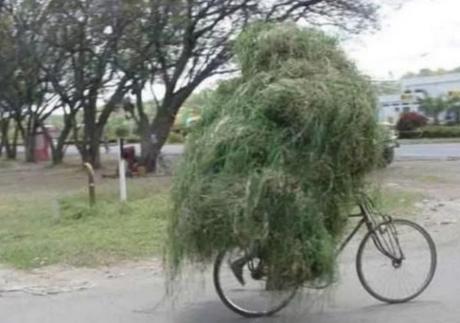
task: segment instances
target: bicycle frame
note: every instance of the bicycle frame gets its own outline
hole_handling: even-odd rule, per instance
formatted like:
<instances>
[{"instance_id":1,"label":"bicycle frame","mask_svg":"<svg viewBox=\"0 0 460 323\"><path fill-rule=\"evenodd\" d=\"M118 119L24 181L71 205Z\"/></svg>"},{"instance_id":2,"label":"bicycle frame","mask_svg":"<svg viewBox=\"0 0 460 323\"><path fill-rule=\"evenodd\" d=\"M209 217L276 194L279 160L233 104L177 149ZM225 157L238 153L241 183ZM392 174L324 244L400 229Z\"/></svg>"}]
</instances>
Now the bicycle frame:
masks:
<instances>
[{"instance_id":1,"label":"bicycle frame","mask_svg":"<svg viewBox=\"0 0 460 323\"><path fill-rule=\"evenodd\" d=\"M336 252L336 256L338 256L348 244L358 231L365 225L370 233L371 231L373 241L376 247L380 252L394 261L400 262L404 257L397 238L397 233L393 232L391 234L395 237L395 241L397 245L397 250L399 251L400 257L398 257L392 252L387 251L389 248L387 240L382 243L381 239L374 231L380 223L374 222L370 213L369 207L362 204L358 205L360 209L360 213L348 215L349 218L361 218L361 219L356 226L340 245ZM382 223L388 223L390 230L394 230L391 224L392 218L387 215ZM393 241L390 241L391 246L390 247L394 249Z\"/></svg>"}]
</instances>

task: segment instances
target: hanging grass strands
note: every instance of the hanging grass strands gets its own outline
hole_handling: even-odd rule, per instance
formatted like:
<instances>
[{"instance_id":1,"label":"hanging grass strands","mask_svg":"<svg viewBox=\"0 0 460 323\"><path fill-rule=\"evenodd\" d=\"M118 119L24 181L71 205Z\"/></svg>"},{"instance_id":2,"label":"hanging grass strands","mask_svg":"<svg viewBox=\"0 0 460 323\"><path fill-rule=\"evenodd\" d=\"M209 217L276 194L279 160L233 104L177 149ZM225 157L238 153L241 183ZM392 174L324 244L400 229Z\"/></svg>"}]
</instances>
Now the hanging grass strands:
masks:
<instances>
[{"instance_id":1,"label":"hanging grass strands","mask_svg":"<svg viewBox=\"0 0 460 323\"><path fill-rule=\"evenodd\" d=\"M300 28L294 25L276 25L258 24L246 30L236 41L235 50L241 69L241 77L223 82L213 94L204 110L201 122L188 137L184 158L175 179L173 193L174 211L170 220L168 251L172 273L176 273L184 259L207 264L219 251L235 246L248 246L257 240L264 248L274 279L294 279L298 282L329 277L334 271L334 248L346 221L346 215L353 203L355 193L362 188L364 175L375 166L377 152L377 127L374 117L375 100L370 83L361 75L340 49L336 40L319 31Z\"/></svg>"}]
</instances>

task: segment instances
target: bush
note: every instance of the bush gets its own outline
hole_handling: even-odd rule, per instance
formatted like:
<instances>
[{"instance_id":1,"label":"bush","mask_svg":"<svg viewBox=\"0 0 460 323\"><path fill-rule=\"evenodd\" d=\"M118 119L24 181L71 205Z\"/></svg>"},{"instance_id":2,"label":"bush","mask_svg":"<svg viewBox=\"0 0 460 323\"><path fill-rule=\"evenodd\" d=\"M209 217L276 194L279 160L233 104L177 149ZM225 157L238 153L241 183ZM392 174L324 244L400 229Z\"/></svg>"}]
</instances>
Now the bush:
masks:
<instances>
[{"instance_id":1,"label":"bush","mask_svg":"<svg viewBox=\"0 0 460 323\"><path fill-rule=\"evenodd\" d=\"M426 138L453 138L460 137L460 126L427 126L421 129L421 137Z\"/></svg>"},{"instance_id":2,"label":"bush","mask_svg":"<svg viewBox=\"0 0 460 323\"><path fill-rule=\"evenodd\" d=\"M426 125L428 120L426 117L416 112L409 112L401 115L400 119L398 121L396 126L397 130L402 132L407 131L413 131L417 129Z\"/></svg>"},{"instance_id":3,"label":"bush","mask_svg":"<svg viewBox=\"0 0 460 323\"><path fill-rule=\"evenodd\" d=\"M184 143L185 139L183 134L181 133L172 131L169 135L167 142L170 144L177 144Z\"/></svg>"},{"instance_id":4,"label":"bush","mask_svg":"<svg viewBox=\"0 0 460 323\"><path fill-rule=\"evenodd\" d=\"M414 129L416 130L406 131L399 131L399 138L402 139L410 139L421 138L423 133L424 132L420 129Z\"/></svg>"}]
</instances>

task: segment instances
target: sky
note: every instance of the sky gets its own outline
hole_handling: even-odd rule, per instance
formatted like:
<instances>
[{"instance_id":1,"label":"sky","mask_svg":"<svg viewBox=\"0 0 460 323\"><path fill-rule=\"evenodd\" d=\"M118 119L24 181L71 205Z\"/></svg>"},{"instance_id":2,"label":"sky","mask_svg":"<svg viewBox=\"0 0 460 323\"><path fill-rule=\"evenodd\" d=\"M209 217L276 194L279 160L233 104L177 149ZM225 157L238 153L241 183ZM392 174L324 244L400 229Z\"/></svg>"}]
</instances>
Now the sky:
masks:
<instances>
[{"instance_id":1,"label":"sky","mask_svg":"<svg viewBox=\"0 0 460 323\"><path fill-rule=\"evenodd\" d=\"M450 69L460 66L460 0L401 0L401 8L383 7L380 30L356 36L343 42L345 49L352 59L354 59L360 69L374 79L396 79L408 72L416 72L422 68L435 69L439 68Z\"/></svg>"}]
</instances>

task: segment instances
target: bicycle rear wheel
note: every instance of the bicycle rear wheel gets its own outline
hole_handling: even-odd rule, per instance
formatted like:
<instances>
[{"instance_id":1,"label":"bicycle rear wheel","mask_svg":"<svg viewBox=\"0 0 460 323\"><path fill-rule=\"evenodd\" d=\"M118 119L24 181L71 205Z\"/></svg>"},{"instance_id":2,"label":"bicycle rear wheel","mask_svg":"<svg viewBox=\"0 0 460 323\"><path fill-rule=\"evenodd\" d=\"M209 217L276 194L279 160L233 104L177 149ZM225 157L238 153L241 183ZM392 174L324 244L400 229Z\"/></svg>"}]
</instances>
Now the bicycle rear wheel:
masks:
<instances>
[{"instance_id":1,"label":"bicycle rear wheel","mask_svg":"<svg viewBox=\"0 0 460 323\"><path fill-rule=\"evenodd\" d=\"M367 233L359 246L356 263L357 271L359 279L366 291L378 300L389 303L401 303L406 302L418 296L425 290L432 280L436 269L437 258L435 244L427 231L417 224L407 220L393 219L379 225L373 230Z\"/></svg>"},{"instance_id":2,"label":"bicycle rear wheel","mask_svg":"<svg viewBox=\"0 0 460 323\"><path fill-rule=\"evenodd\" d=\"M239 248L233 249L220 253L216 259L214 266L214 282L217 293L225 305L233 311L245 317L259 317L272 315L287 306L296 293L297 286L284 286L281 288L270 288L265 270L260 266L261 260L256 256L248 256L247 252ZM238 274L234 273L240 269L240 277L242 281L237 278Z\"/></svg>"}]
</instances>

